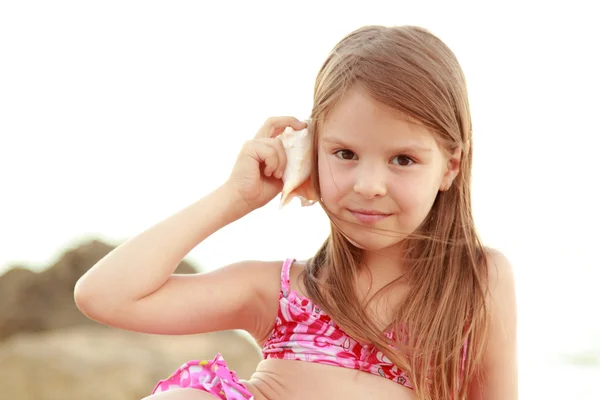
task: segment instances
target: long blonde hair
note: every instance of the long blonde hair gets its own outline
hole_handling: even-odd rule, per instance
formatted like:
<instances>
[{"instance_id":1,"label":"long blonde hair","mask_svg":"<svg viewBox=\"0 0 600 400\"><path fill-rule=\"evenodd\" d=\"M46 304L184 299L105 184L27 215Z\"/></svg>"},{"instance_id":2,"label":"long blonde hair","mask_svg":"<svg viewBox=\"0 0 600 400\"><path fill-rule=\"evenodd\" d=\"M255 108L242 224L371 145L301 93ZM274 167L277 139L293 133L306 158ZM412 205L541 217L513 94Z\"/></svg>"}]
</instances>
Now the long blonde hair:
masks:
<instances>
[{"instance_id":1,"label":"long blonde hair","mask_svg":"<svg viewBox=\"0 0 600 400\"><path fill-rule=\"evenodd\" d=\"M345 332L357 340L372 343L410 377L419 399L464 399L482 356L489 324L485 304L487 288L487 266L485 260L485 250L476 233L471 207L472 127L465 78L455 55L441 40L423 28L408 26L397 27L367 26L350 33L335 46L318 73L314 93L314 105L311 117L314 141L313 165L317 165L319 133L329 113L352 86L358 85L378 102L422 123L434 134L441 147L450 155L459 146L462 153L459 173L449 191L439 192L428 215L419 228L406 239L408 269L404 278L410 292L397 308L390 329L400 330L406 327L408 334L400 343L388 339L369 314L357 296L355 283L361 259L361 251L351 244L332 221L330 236L308 264L304 277L307 294L327 312ZM315 172L312 183L319 193L319 175Z\"/></svg>"}]
</instances>

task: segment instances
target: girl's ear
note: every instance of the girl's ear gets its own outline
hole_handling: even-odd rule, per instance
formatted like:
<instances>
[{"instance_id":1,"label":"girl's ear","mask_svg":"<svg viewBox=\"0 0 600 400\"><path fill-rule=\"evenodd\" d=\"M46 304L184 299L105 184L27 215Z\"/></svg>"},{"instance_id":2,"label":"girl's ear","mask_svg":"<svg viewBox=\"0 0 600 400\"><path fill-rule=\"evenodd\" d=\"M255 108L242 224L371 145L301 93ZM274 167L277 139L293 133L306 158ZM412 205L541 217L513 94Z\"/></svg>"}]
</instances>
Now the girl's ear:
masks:
<instances>
[{"instance_id":1,"label":"girl's ear","mask_svg":"<svg viewBox=\"0 0 600 400\"><path fill-rule=\"evenodd\" d=\"M440 184L439 191L448 191L458 174L460 170L460 164L462 153L461 147L459 145L454 151L447 161L446 170Z\"/></svg>"}]
</instances>

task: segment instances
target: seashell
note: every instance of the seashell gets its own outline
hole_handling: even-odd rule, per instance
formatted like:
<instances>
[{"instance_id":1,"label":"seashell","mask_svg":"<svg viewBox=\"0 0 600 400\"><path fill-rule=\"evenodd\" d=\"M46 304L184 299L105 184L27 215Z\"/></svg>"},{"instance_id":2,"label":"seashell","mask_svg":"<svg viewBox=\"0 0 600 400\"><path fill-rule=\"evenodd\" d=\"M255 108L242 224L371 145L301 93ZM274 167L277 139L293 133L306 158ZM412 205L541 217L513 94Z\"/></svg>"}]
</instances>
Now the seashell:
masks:
<instances>
[{"instance_id":1,"label":"seashell","mask_svg":"<svg viewBox=\"0 0 600 400\"><path fill-rule=\"evenodd\" d=\"M313 204L317 201L317 194L312 185L311 177L312 167L312 138L309 128L297 131L288 126L278 138L282 141L286 154L287 160L285 169L282 177L283 183L280 205L281 208L290 202L292 198L297 197L301 199L301 206L309 206Z\"/></svg>"}]
</instances>

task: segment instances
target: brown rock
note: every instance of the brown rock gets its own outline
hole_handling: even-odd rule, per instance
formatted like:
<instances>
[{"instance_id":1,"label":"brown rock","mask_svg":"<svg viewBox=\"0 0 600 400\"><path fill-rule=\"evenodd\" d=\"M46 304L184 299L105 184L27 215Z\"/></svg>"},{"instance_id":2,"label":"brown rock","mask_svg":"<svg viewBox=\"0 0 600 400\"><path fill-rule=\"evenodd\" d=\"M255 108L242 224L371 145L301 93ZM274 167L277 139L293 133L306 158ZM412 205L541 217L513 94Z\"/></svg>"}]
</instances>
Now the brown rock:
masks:
<instances>
[{"instance_id":1,"label":"brown rock","mask_svg":"<svg viewBox=\"0 0 600 400\"><path fill-rule=\"evenodd\" d=\"M54 265L38 273L22 267L13 268L0 277L0 341L20 332L37 332L79 325L98 325L93 321L89 320L78 310L74 302L73 295L74 286L78 279L90 268L114 248L100 241L91 241L64 253ZM175 272L180 273L192 273L198 271L188 263L183 261Z\"/></svg>"},{"instance_id":2,"label":"brown rock","mask_svg":"<svg viewBox=\"0 0 600 400\"><path fill-rule=\"evenodd\" d=\"M81 275L114 248L99 241L92 241L64 253L54 265L38 274L24 267L13 268L0 277L0 399L27 400L137 400L148 395L160 379L164 379L185 362L191 359L212 359L218 351L224 356L231 368L237 371L240 378L250 377L260 357L257 346L236 332L221 332L209 334L185 336L169 336L147 335L109 328L88 319L77 309L73 297L74 286ZM181 262L176 273L192 273L197 271L189 263Z\"/></svg>"}]
</instances>

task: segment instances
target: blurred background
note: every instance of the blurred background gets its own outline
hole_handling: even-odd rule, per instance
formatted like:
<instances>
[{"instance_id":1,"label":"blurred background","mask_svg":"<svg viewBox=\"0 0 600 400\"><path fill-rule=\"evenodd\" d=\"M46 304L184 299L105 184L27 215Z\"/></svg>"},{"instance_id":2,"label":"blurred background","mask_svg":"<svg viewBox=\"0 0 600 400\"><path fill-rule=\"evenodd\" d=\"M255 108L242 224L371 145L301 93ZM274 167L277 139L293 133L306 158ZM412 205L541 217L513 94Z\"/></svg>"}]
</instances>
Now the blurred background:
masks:
<instances>
[{"instance_id":1,"label":"blurred background","mask_svg":"<svg viewBox=\"0 0 600 400\"><path fill-rule=\"evenodd\" d=\"M0 399L29 400L111 399L134 400L149 394L155 383L188 359L211 358L220 350L243 378L250 375L260 356L245 336L232 332L174 338L135 334L100 326L84 318L73 305L72 290L78 277L116 245L208 193L227 177L243 141L252 137L268 116L285 114L305 119L311 111L314 77L329 51L345 34L365 24L423 25L447 43L458 56L468 80L475 136L473 197L476 222L485 243L504 252L514 264L518 290L520 386L521 399L599 399L600 353L598 230L598 174L600 65L597 40L600 30L592 2L481 2L329 1L175 2L108 0L101 2L67 1L5 1L0 3L0 344ZM328 222L320 207L301 208L297 202L279 211L277 200L215 234L191 252L179 271L209 270L242 259L309 258L328 234Z\"/></svg>"}]
</instances>

